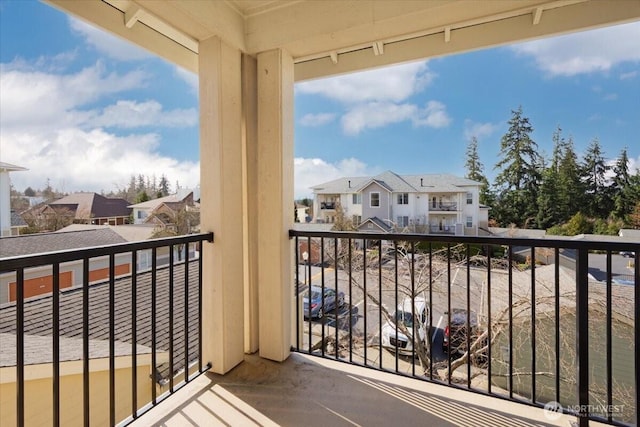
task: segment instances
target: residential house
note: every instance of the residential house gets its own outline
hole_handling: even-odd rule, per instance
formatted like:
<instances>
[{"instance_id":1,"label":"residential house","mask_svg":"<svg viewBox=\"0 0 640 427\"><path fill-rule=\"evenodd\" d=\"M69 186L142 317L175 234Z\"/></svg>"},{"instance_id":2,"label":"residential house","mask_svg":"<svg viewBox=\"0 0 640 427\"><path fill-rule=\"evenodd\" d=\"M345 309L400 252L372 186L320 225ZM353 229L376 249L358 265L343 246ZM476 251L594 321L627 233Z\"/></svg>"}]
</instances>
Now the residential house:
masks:
<instances>
[{"instance_id":1,"label":"residential house","mask_svg":"<svg viewBox=\"0 0 640 427\"><path fill-rule=\"evenodd\" d=\"M45 224L53 222L58 225L75 223L80 224L111 225L120 225L129 223L131 211L126 200L118 198L108 198L96 193L86 192L77 192L53 201L42 204L23 212L23 218L30 217Z\"/></svg>"},{"instance_id":2,"label":"residential house","mask_svg":"<svg viewBox=\"0 0 640 427\"><path fill-rule=\"evenodd\" d=\"M187 207L191 208L195 207L194 195L194 191L180 191L175 194L127 206L132 210L134 224L139 224L150 223L162 226L166 226L168 222L163 220L163 216L166 221L166 213L171 213L176 211L183 207Z\"/></svg>"},{"instance_id":3,"label":"residential house","mask_svg":"<svg viewBox=\"0 0 640 427\"><path fill-rule=\"evenodd\" d=\"M429 234L478 235L488 228L488 208L479 203L480 182L445 174L399 175L391 171L387 171L373 177L347 177L314 186L314 202L315 222L335 223L339 205L346 217L351 219L359 231L372 232L401 232L406 231Z\"/></svg>"},{"instance_id":4,"label":"residential house","mask_svg":"<svg viewBox=\"0 0 640 427\"><path fill-rule=\"evenodd\" d=\"M0 162L0 237L9 236L18 234L17 228L21 227L19 222L14 218L14 214L11 210L10 190L11 186L10 181L10 172L23 171L28 169L3 162Z\"/></svg>"}]
</instances>

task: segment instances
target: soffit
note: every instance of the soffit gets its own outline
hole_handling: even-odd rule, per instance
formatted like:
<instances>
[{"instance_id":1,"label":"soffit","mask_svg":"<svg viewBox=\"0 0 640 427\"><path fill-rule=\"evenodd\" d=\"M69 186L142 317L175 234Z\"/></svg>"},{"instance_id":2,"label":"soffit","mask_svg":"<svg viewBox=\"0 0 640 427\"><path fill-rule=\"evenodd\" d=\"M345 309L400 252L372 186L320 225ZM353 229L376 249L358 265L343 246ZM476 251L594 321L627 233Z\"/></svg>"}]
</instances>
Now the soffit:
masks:
<instances>
[{"instance_id":1,"label":"soffit","mask_svg":"<svg viewBox=\"0 0 640 427\"><path fill-rule=\"evenodd\" d=\"M394 1L372 0L135 0L46 0L51 4L144 47L183 67L197 72L198 41L217 36L233 46L251 55L277 48L285 49L295 60L297 81L407 61L455 53L619 23L640 20L640 0L512 0L490 1L464 0L400 0Z\"/></svg>"}]
</instances>

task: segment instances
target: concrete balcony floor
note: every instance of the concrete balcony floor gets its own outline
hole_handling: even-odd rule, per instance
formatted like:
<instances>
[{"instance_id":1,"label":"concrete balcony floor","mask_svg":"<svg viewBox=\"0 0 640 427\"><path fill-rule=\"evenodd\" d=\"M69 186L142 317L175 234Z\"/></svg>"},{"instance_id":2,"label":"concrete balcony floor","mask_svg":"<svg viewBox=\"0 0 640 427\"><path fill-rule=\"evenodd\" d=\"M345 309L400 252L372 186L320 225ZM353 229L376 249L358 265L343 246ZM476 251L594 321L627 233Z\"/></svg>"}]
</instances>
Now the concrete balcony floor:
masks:
<instances>
[{"instance_id":1,"label":"concrete balcony floor","mask_svg":"<svg viewBox=\"0 0 640 427\"><path fill-rule=\"evenodd\" d=\"M254 355L247 355L244 362L224 376L208 373L199 377L134 422L134 426L306 426L478 426L482 425L498 427L527 426L572 426L577 421L575 417L557 414L558 419L549 419L541 409L392 374L301 354L295 352L283 363L272 362Z\"/></svg>"}]
</instances>

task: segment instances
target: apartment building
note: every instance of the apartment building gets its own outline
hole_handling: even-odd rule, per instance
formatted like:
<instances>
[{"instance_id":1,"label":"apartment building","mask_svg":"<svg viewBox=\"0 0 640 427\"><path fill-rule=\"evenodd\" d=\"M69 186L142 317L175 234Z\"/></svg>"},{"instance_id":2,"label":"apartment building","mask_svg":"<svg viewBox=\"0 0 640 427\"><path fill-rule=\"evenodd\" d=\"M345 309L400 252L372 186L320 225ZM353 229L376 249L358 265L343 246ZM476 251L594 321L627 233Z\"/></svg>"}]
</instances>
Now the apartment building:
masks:
<instances>
[{"instance_id":1,"label":"apartment building","mask_svg":"<svg viewBox=\"0 0 640 427\"><path fill-rule=\"evenodd\" d=\"M313 223L334 223L340 207L347 218L351 219L359 231L367 232L411 232L428 234L483 235L488 226L488 208L478 203L481 183L447 174L399 175L391 171L387 171L375 176L361 177L345 177L311 187L314 193L314 210L316 214Z\"/></svg>"}]
</instances>

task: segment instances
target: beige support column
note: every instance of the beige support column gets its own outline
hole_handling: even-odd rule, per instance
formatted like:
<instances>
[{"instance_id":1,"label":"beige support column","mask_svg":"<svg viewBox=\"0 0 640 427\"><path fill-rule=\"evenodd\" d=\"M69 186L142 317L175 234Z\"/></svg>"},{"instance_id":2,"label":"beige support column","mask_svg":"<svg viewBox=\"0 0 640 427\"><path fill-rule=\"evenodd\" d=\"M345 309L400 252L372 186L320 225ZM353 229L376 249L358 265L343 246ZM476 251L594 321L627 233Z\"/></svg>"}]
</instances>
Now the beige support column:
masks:
<instances>
[{"instance_id":1,"label":"beige support column","mask_svg":"<svg viewBox=\"0 0 640 427\"><path fill-rule=\"evenodd\" d=\"M293 62L291 56L283 50L272 50L258 55L258 224L258 237L259 321L259 334L260 356L281 362L289 356L291 343L291 313L293 297L292 250L293 244L288 237L288 231L293 225L293 90Z\"/></svg>"},{"instance_id":2,"label":"beige support column","mask_svg":"<svg viewBox=\"0 0 640 427\"><path fill-rule=\"evenodd\" d=\"M245 295L245 353L255 353L259 349L258 284L258 214L258 158L257 135L257 59L244 53L242 59L242 87L244 134L244 164L243 173L246 184L243 188L243 195L245 203L245 214L243 219L245 223L245 285L244 289Z\"/></svg>"},{"instance_id":3,"label":"beige support column","mask_svg":"<svg viewBox=\"0 0 640 427\"><path fill-rule=\"evenodd\" d=\"M203 361L213 363L212 370L217 373L226 373L244 359L243 242L243 151L241 73L241 52L214 37L200 42L199 47L200 144L201 194L201 230L214 232L214 243L203 245L203 314Z\"/></svg>"}]
</instances>

